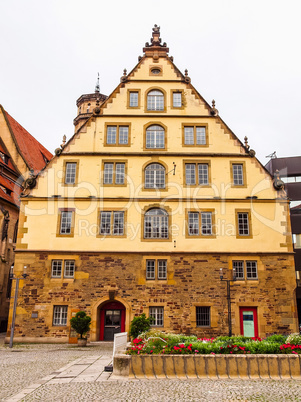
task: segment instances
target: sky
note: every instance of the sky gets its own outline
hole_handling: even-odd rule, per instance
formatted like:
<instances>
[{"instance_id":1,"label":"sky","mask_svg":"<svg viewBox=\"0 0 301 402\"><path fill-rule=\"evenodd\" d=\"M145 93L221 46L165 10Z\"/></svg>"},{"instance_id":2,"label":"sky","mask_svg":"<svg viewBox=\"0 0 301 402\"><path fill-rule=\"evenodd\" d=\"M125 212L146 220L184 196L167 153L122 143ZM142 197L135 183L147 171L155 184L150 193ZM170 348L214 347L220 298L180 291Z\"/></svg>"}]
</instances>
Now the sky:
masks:
<instances>
[{"instance_id":1,"label":"sky","mask_svg":"<svg viewBox=\"0 0 301 402\"><path fill-rule=\"evenodd\" d=\"M250 147L256 151L256 156L265 165L269 159L265 157L275 151L278 157L301 155L301 124L300 120L301 98L301 62L300 49L301 27L300 20L301 0L213 0L163 0L159 3L148 3L142 0L115 1L87 0L10 0L3 1L0 7L0 102L6 111L12 116L52 153L61 144L64 133L68 140L74 133L73 119L77 116L76 101L82 94L94 92L98 71L100 75L100 92L108 96L119 83L125 67L129 72L137 63L146 41L150 41L153 24L160 25L162 42L166 41L176 66L183 72L187 68L192 84L208 103L215 99L220 116L242 142L247 135Z\"/></svg>"}]
</instances>

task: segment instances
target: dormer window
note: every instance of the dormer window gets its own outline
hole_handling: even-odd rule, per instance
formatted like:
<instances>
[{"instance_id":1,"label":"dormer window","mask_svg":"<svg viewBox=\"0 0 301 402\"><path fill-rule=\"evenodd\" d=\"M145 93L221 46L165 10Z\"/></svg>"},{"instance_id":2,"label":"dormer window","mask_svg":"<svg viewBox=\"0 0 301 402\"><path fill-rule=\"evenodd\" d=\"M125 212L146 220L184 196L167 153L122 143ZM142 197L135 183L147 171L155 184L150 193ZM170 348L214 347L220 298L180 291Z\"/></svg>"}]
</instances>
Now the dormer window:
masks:
<instances>
[{"instance_id":1,"label":"dormer window","mask_svg":"<svg viewBox=\"0 0 301 402\"><path fill-rule=\"evenodd\" d=\"M7 164L8 164L9 158L7 155L0 151L0 156L4 163Z\"/></svg>"}]
</instances>

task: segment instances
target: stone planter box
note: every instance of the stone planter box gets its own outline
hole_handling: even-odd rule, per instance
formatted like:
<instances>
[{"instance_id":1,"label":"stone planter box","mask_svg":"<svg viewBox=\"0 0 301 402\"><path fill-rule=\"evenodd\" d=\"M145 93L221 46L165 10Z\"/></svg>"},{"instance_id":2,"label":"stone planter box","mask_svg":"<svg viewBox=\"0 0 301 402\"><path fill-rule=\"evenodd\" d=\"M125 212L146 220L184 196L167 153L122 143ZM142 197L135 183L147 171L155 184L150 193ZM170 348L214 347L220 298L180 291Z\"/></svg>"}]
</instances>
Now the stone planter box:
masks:
<instances>
[{"instance_id":1,"label":"stone planter box","mask_svg":"<svg viewBox=\"0 0 301 402\"><path fill-rule=\"evenodd\" d=\"M162 378L212 378L216 379L223 378L235 378L256 379L260 378L269 379L301 379L301 356L297 355L116 355L114 358L114 367L113 374L119 376L125 376L133 378L147 378L151 379Z\"/></svg>"}]
</instances>

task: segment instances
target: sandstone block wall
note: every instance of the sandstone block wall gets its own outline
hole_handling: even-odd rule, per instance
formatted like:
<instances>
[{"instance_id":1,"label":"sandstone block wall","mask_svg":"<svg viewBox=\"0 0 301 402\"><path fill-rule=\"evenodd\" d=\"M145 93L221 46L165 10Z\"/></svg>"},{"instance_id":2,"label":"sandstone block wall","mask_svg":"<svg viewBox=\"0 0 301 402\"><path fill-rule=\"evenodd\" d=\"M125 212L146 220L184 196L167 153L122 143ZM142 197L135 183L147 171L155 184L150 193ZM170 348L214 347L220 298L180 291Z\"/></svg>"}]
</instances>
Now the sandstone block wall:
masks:
<instances>
[{"instance_id":1,"label":"sandstone block wall","mask_svg":"<svg viewBox=\"0 0 301 402\"><path fill-rule=\"evenodd\" d=\"M144 312L149 316L149 307L156 306L164 307L164 323L163 330L209 337L228 334L226 283L220 281L220 268L223 268L225 278L231 275L232 259L256 260L258 267L258 280L245 280L231 283L232 314L233 334L240 334L239 307L257 307L259 336L263 337L273 333L289 333L297 331L297 320L295 296L295 281L293 256L289 254L244 255L222 254L189 254L177 253L166 255L155 254L148 255L137 253L122 253L110 254L106 253L58 254L19 252L17 256L17 265L27 264L29 277L20 283L15 335L16 339L33 340L43 338L47 341L68 341L70 328L69 321L72 309L83 310L92 317L90 340L99 340L100 310L103 303L113 299L123 303L126 308L126 331L134 316ZM51 259L75 259L76 270L74 279L51 278ZM146 258L167 259L167 280L146 280ZM67 326L53 326L53 309L55 305L68 305L68 319ZM210 320L210 327L197 327L196 322L196 306L209 306L211 315Z\"/></svg>"}]
</instances>

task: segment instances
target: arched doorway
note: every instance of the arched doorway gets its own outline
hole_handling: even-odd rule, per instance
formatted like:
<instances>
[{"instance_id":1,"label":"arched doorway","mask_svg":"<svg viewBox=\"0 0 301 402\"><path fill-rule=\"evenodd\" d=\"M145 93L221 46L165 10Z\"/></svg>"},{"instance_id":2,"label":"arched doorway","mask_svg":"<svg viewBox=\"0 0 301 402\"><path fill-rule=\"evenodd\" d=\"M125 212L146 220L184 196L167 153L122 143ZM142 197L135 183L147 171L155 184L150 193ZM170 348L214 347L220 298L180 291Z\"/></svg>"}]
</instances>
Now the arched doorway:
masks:
<instances>
[{"instance_id":1,"label":"arched doorway","mask_svg":"<svg viewBox=\"0 0 301 402\"><path fill-rule=\"evenodd\" d=\"M125 320L126 310L125 306L121 303L117 301L108 301L101 306L100 313L100 341L114 341L114 334L116 333L125 332Z\"/></svg>"}]
</instances>

